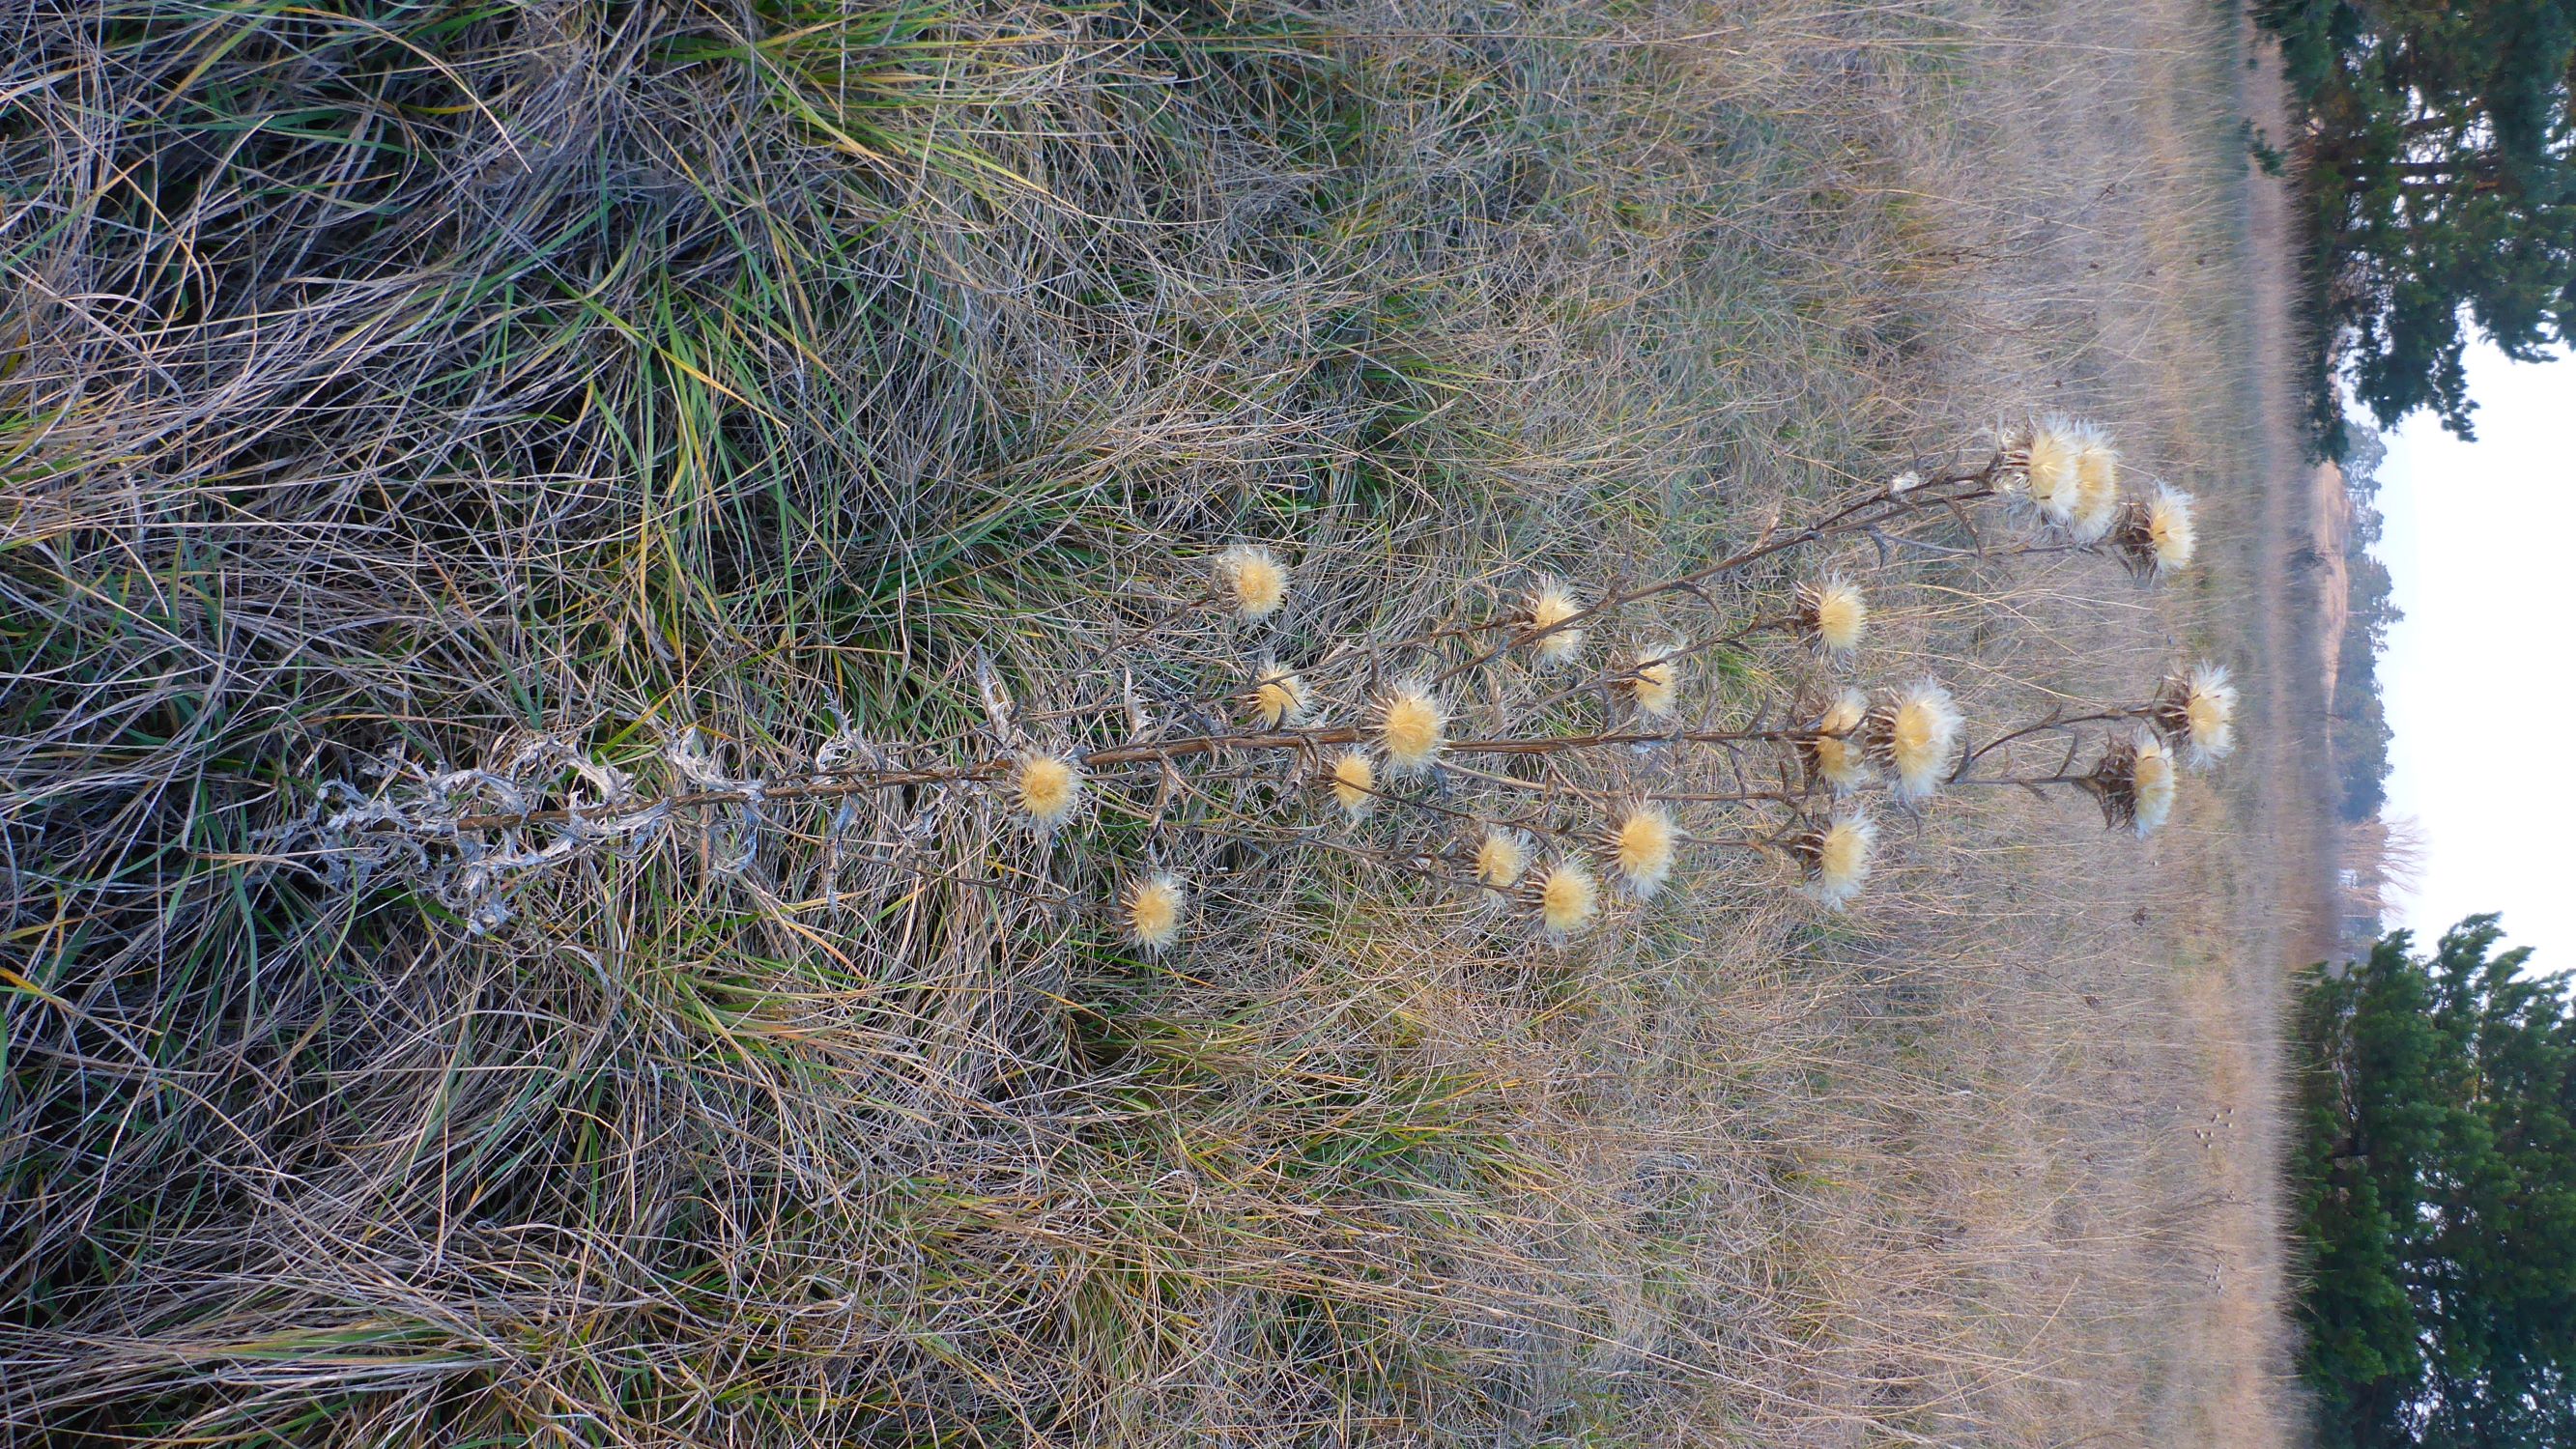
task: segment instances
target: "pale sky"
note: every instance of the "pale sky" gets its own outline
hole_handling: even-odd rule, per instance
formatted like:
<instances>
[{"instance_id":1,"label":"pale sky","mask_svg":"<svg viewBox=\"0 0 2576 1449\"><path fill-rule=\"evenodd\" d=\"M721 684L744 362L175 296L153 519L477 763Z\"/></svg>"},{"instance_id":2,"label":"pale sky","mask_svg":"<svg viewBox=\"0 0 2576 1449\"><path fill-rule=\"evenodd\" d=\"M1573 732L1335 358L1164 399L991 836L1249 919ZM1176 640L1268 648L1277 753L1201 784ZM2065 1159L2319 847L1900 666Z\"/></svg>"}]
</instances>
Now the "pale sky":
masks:
<instances>
[{"instance_id":1,"label":"pale sky","mask_svg":"<svg viewBox=\"0 0 2576 1449\"><path fill-rule=\"evenodd\" d=\"M2465 914L2499 911L2509 943L2533 946L2535 968L2576 969L2576 852L2568 828L2576 813L2576 770L2557 758L2554 731L2576 702L2576 482L2576 358L2517 365L2483 344L2470 349L2467 366L2478 440L2465 444L2419 413L2388 435L2378 503L2387 521L2378 553L2392 575L2395 605L2404 612L2378 668L2393 735L2386 814L2419 819L2429 840L2421 896L2396 902L2389 925L2412 928L2424 947Z\"/></svg>"}]
</instances>

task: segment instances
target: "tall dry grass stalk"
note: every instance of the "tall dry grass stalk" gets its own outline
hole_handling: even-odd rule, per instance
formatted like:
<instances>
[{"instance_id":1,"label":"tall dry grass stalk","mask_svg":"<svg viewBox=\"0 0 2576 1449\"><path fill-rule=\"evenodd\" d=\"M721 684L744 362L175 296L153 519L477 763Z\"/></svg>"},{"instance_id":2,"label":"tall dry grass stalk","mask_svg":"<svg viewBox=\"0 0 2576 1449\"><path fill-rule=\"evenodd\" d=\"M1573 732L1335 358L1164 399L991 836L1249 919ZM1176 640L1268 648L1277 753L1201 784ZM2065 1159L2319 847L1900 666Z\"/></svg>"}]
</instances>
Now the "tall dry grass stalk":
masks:
<instances>
[{"instance_id":1,"label":"tall dry grass stalk","mask_svg":"<svg viewBox=\"0 0 2576 1449\"><path fill-rule=\"evenodd\" d=\"M2224 776L2179 778L2177 825L2142 846L2020 790L1950 791L1919 822L1808 792L1801 743L1846 683L1938 678L1983 729L2128 697L2244 570L2225 415L2189 370L2228 338L2145 276L2229 243L2222 126L2180 164L2054 154L2071 119L2199 117L2234 61L2208 20L1677 6L851 4L243 7L117 0L13 16L0 155L11 293L0 335L0 838L11 885L0 1140L0 1437L52 1442L2013 1443L2194 1438L2261 1316L2203 1284L2241 1214L2167 1124L2219 1092L2261 1110L2203 1009L2219 935L2204 903L2243 823ZM1905 456L1992 427L1999 398L2121 420L2121 472L2201 489L2203 573L2143 592L2066 549L2134 544L1966 530L1989 460ZM1794 616L1796 585L1839 576L1867 590L1867 631L1846 651ZM1988 759L1994 779L2066 775L2038 734ZM1329 759L1373 760L1345 821ZM1260 758L1173 744L1295 733ZM1601 832L1660 809L1669 841Z\"/></svg>"}]
</instances>

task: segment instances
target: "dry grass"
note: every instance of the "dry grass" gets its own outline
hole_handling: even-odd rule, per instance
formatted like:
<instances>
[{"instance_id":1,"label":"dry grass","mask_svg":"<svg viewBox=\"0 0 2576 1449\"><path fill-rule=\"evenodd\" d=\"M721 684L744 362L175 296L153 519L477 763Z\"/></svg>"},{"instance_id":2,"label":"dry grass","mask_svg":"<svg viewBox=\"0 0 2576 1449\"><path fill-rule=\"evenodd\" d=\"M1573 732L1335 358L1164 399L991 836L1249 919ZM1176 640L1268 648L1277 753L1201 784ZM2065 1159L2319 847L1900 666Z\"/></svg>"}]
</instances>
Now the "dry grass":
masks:
<instances>
[{"instance_id":1,"label":"dry grass","mask_svg":"<svg viewBox=\"0 0 2576 1449\"><path fill-rule=\"evenodd\" d=\"M1329 812L1293 771L1098 783L1049 846L1001 791L947 783L686 822L480 887L388 857L361 879L321 855L316 790L388 758L480 765L561 791L567 756L629 770L647 792L811 775L821 746L908 763L1101 745L1144 714L1187 728L1277 656L1343 722L1468 649L1405 642L1521 608L1544 575L1588 598L1715 559L2030 406L2112 420L2138 469L2200 492L2210 569L2152 593L2099 557L1895 557L1851 539L1729 578L1711 603L1727 624L1783 613L1794 582L1838 568L1872 591L1865 680L1948 679L1982 732L2070 699L2138 697L2186 646L2267 670L2281 647L2239 607L2270 555L2257 513L2267 436L2240 297L2250 275L2232 23L2197 6L1677 5L836 3L317 7L115 0L21 10L9 37L7 369L0 383L0 836L12 882L0 1142L0 1436L227 1443L2260 1443L2275 1436L2267 917L2290 875L2257 847L2296 799L2257 790L2288 716L2256 690L2237 784L2188 783L2179 827L2151 846L2103 835L2088 803L1971 791L1904 825L1853 914L1820 916L1760 852L1685 848L1671 884L1564 951L1395 862L1433 831L1416 810L1293 836ZM1691 660L1691 710L1711 722L1822 694L1836 667L1771 634ZM1509 659L1456 686L1458 734L1600 723L1615 705ZM1679 594L1585 621L1585 658L1620 663L1719 626ZM1272 544L1295 570L1281 621L1226 621L1205 597L1223 549ZM1124 943L1118 892L1154 868L1190 880L1190 932L1162 955ZM1622 747L1584 766L1598 799L1726 778Z\"/></svg>"}]
</instances>

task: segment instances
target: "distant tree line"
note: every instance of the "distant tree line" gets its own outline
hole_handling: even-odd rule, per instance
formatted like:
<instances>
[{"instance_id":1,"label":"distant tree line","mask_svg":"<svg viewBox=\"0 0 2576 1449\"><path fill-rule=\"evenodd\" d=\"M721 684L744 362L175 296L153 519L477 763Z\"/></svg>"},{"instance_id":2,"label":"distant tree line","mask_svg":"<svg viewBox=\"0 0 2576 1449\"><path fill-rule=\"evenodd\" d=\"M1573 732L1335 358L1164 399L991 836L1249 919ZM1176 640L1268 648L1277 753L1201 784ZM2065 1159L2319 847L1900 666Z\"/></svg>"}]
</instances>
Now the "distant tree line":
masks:
<instances>
[{"instance_id":1,"label":"distant tree line","mask_svg":"<svg viewBox=\"0 0 2576 1449\"><path fill-rule=\"evenodd\" d=\"M2472 432L2462 357L2473 328L2512 357L2529 360L2576 336L2576 7L2576 0L2254 0L2255 18L2279 41L2305 126L2295 151L2311 212L2314 294L2322 310L2316 418L2322 447L2340 457L2345 442L2337 373L2384 425L2422 408L2465 437Z\"/></svg>"},{"instance_id":2,"label":"distant tree line","mask_svg":"<svg viewBox=\"0 0 2576 1449\"><path fill-rule=\"evenodd\" d=\"M2338 785L2338 812L2345 822L2360 822L2376 815L2384 801L2391 730L2385 715L2377 665L2392 626L2404 616L2392 601L2392 581L2387 569L2371 551L2382 536L2383 518L2376 506L2377 470L2387 451L2380 434L2365 426L2352 427L2342 470L2355 521L2344 545L2344 562L2349 588L2347 620L2340 647L2333 697L2329 702L2328 743Z\"/></svg>"},{"instance_id":3,"label":"distant tree line","mask_svg":"<svg viewBox=\"0 0 2576 1449\"><path fill-rule=\"evenodd\" d=\"M2499 952L2496 917L2474 916L2445 934L2430 958L2413 953L2407 933L2385 936L2366 960L2308 976L2295 1025L2305 1061L2292 1170L2296 1223L2304 1250L2302 1375L2316 1397L2318 1442L2341 1449L2576 1446L2576 1079L2576 1024L2563 977L2526 975L2527 948Z\"/></svg>"}]
</instances>

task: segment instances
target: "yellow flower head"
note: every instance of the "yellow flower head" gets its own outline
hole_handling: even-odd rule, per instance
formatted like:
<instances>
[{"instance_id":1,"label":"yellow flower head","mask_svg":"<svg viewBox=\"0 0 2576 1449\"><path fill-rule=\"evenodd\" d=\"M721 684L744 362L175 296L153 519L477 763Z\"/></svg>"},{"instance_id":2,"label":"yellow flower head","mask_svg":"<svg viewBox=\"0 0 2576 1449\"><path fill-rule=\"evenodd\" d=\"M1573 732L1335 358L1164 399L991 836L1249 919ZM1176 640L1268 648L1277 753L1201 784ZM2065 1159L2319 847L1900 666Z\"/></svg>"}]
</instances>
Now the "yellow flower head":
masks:
<instances>
[{"instance_id":1,"label":"yellow flower head","mask_svg":"<svg viewBox=\"0 0 2576 1449\"><path fill-rule=\"evenodd\" d=\"M1380 741L1388 759L1391 773L1402 775L1417 773L1435 763L1445 747L1446 709L1423 687L1407 686L1391 691L1381 706Z\"/></svg>"},{"instance_id":2,"label":"yellow flower head","mask_svg":"<svg viewBox=\"0 0 2576 1449\"><path fill-rule=\"evenodd\" d=\"M1271 730L1302 724L1308 716L1309 694L1303 681L1294 672L1281 668L1274 660L1265 660L1256 679L1253 700L1255 718L1262 729Z\"/></svg>"},{"instance_id":3,"label":"yellow flower head","mask_svg":"<svg viewBox=\"0 0 2576 1449\"><path fill-rule=\"evenodd\" d=\"M1860 588L1838 575L1800 588L1798 599L1798 624L1818 653L1847 658L1860 644L1869 619L1869 605Z\"/></svg>"},{"instance_id":4,"label":"yellow flower head","mask_svg":"<svg viewBox=\"0 0 2576 1449\"><path fill-rule=\"evenodd\" d=\"M1149 952L1159 952L1171 946L1178 938L1186 910L1186 895L1182 884L1169 873L1158 873L1136 881L1125 893L1124 908L1130 939Z\"/></svg>"},{"instance_id":5,"label":"yellow flower head","mask_svg":"<svg viewBox=\"0 0 2576 1449\"><path fill-rule=\"evenodd\" d=\"M1333 793L1338 804L1352 822L1361 820L1372 811L1378 798L1375 789L1375 771L1369 755L1354 748L1338 756L1333 767Z\"/></svg>"},{"instance_id":6,"label":"yellow flower head","mask_svg":"<svg viewBox=\"0 0 2576 1449\"><path fill-rule=\"evenodd\" d=\"M1288 571L1268 549L1255 546L1240 546L1226 550L1218 559L1216 572L1223 594L1236 613L1246 622L1257 622L1277 612L1285 604L1288 588Z\"/></svg>"},{"instance_id":7,"label":"yellow flower head","mask_svg":"<svg viewBox=\"0 0 2576 1449\"><path fill-rule=\"evenodd\" d=\"M1678 835L1670 815L1662 807L1649 805L1632 810L1611 833L1609 856L1622 882L1639 899L1650 899L1667 879L1674 865Z\"/></svg>"},{"instance_id":8,"label":"yellow flower head","mask_svg":"<svg viewBox=\"0 0 2576 1449\"><path fill-rule=\"evenodd\" d=\"M1537 589L1530 604L1530 627L1534 630L1548 629L1580 613L1580 605L1566 587L1554 581L1546 581ZM1584 631L1578 628L1562 628L1538 638L1536 652L1541 664L1554 665L1569 662L1577 656L1583 643Z\"/></svg>"},{"instance_id":9,"label":"yellow flower head","mask_svg":"<svg viewBox=\"0 0 2576 1449\"><path fill-rule=\"evenodd\" d=\"M1874 711L1870 719L1869 742L1876 757L1892 771L1896 796L1907 801L1921 800L1936 792L1957 743L1963 720L1949 692L1937 682L1927 679L1902 692L1893 702Z\"/></svg>"},{"instance_id":10,"label":"yellow flower head","mask_svg":"<svg viewBox=\"0 0 2576 1449\"><path fill-rule=\"evenodd\" d=\"M1875 823L1868 815L1855 809L1847 811L1803 842L1798 852L1805 867L1807 895L1826 908L1840 910L1859 894L1868 877L1877 834Z\"/></svg>"},{"instance_id":11,"label":"yellow flower head","mask_svg":"<svg viewBox=\"0 0 2576 1449\"><path fill-rule=\"evenodd\" d=\"M1030 753L1020 758L1015 775L1016 792L1021 809L1040 830L1051 830L1070 817L1078 805L1082 781L1078 767L1068 759L1048 754Z\"/></svg>"},{"instance_id":12,"label":"yellow flower head","mask_svg":"<svg viewBox=\"0 0 2576 1449\"><path fill-rule=\"evenodd\" d=\"M1488 831L1479 844L1475 864L1477 879L1484 887L1496 892L1506 891L1519 881L1526 868L1526 851L1517 833L1497 828Z\"/></svg>"},{"instance_id":13,"label":"yellow flower head","mask_svg":"<svg viewBox=\"0 0 2576 1449\"><path fill-rule=\"evenodd\" d=\"M1639 654L1628 685L1632 700L1641 714L1656 719L1669 718L1678 707L1679 661L1668 656L1680 646L1672 645Z\"/></svg>"},{"instance_id":14,"label":"yellow flower head","mask_svg":"<svg viewBox=\"0 0 2576 1449\"><path fill-rule=\"evenodd\" d=\"M1868 699L1859 689L1845 689L1826 708L1814 724L1815 735L1806 748L1815 775L1837 794L1849 793L1867 784L1874 774L1865 743L1859 736L1868 715Z\"/></svg>"},{"instance_id":15,"label":"yellow flower head","mask_svg":"<svg viewBox=\"0 0 2576 1449\"><path fill-rule=\"evenodd\" d=\"M1555 864L1540 883L1536 894L1540 922L1550 939L1561 941L1579 933L1591 924L1598 912L1598 888L1591 874L1577 862L1566 860Z\"/></svg>"}]
</instances>

